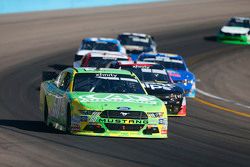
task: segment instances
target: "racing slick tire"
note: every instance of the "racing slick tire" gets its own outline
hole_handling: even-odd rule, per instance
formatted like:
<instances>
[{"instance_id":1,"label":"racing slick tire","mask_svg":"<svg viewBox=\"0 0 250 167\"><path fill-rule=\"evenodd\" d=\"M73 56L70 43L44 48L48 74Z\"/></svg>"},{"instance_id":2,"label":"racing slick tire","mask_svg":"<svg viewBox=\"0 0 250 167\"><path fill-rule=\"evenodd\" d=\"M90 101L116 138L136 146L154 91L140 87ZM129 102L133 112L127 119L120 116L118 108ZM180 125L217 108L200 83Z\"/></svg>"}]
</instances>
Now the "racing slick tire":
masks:
<instances>
[{"instance_id":1,"label":"racing slick tire","mask_svg":"<svg viewBox=\"0 0 250 167\"><path fill-rule=\"evenodd\" d=\"M44 122L47 127L48 125L48 106L46 98L45 97L44 104Z\"/></svg>"},{"instance_id":2,"label":"racing slick tire","mask_svg":"<svg viewBox=\"0 0 250 167\"><path fill-rule=\"evenodd\" d=\"M70 105L68 105L67 108L66 121L66 132L67 134L71 134L71 112Z\"/></svg>"}]
</instances>

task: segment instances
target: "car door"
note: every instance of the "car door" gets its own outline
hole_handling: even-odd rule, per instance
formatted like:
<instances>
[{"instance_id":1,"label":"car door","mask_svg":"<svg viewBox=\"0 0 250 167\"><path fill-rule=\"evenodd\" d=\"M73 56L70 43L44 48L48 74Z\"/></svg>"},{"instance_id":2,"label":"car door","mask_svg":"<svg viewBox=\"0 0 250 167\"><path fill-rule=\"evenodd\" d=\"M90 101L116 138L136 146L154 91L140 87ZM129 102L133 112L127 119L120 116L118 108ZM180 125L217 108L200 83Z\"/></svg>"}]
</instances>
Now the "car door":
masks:
<instances>
[{"instance_id":1,"label":"car door","mask_svg":"<svg viewBox=\"0 0 250 167\"><path fill-rule=\"evenodd\" d=\"M51 118L54 119L55 122L62 126L66 125L67 106L68 102L67 94L69 87L71 77L71 73L65 71L60 74L55 82L56 87L54 90L53 94L50 95L53 96L54 102L53 106L50 113Z\"/></svg>"}]
</instances>

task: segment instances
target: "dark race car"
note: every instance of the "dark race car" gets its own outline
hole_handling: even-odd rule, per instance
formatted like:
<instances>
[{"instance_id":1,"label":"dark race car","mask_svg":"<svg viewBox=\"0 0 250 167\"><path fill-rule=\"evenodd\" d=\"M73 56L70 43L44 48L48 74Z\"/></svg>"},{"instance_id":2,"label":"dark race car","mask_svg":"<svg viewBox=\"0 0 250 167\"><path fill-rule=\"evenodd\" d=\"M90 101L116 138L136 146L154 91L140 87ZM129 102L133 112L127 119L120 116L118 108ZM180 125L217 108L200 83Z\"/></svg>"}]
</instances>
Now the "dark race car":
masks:
<instances>
[{"instance_id":1,"label":"dark race car","mask_svg":"<svg viewBox=\"0 0 250 167\"><path fill-rule=\"evenodd\" d=\"M139 55L143 53L156 53L156 47L157 47L153 37L149 35L145 34L137 33L125 33L118 35L118 38L117 38L125 49L126 49L126 53L130 55L132 60L136 61L137 60Z\"/></svg>"},{"instance_id":2,"label":"dark race car","mask_svg":"<svg viewBox=\"0 0 250 167\"><path fill-rule=\"evenodd\" d=\"M143 84L148 94L157 96L159 98L164 102L167 108L168 114L168 116L186 116L186 99L184 95L184 90L180 87L173 83L171 79L167 73L162 65L156 63L148 62L143 62L123 61L114 61L107 66L110 68L118 68L127 70L136 74Z\"/></svg>"}]
</instances>

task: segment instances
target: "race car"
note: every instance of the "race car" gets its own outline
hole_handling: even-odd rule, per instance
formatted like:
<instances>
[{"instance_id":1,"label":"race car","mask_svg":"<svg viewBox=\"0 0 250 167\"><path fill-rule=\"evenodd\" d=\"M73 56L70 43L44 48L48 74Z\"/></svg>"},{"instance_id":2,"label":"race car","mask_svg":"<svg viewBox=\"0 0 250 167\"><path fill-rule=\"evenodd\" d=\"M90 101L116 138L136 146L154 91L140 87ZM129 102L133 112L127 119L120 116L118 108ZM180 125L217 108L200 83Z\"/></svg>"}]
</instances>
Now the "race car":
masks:
<instances>
[{"instance_id":1,"label":"race car","mask_svg":"<svg viewBox=\"0 0 250 167\"><path fill-rule=\"evenodd\" d=\"M185 93L185 96L194 98L196 94L196 80L195 75L191 72L189 70L182 56L174 54L166 53L158 53L156 54L144 54L140 55L139 60L144 61L151 62L155 62L160 64L164 66L174 83L178 84L180 86L184 89Z\"/></svg>"},{"instance_id":2,"label":"race car","mask_svg":"<svg viewBox=\"0 0 250 167\"><path fill-rule=\"evenodd\" d=\"M151 95L153 95L161 99L165 104L167 108L168 116L186 116L186 99L184 96L184 92L182 88L173 83L171 79L162 65L154 63L148 62L144 62L136 61L138 62L128 61L115 61L111 63L110 63L109 67L112 68L118 68L122 69L127 70L134 73L140 80L144 86L147 92Z\"/></svg>"},{"instance_id":3,"label":"race car","mask_svg":"<svg viewBox=\"0 0 250 167\"><path fill-rule=\"evenodd\" d=\"M126 50L125 49L120 43L117 39L107 38L86 38L84 39L83 39L77 52L75 55L73 66L76 67L80 67L80 61L84 55L85 55L90 52L94 51L95 52L104 52L113 54L114 53L119 53L126 54Z\"/></svg>"},{"instance_id":4,"label":"race car","mask_svg":"<svg viewBox=\"0 0 250 167\"><path fill-rule=\"evenodd\" d=\"M141 53L156 53L156 47L157 47L153 37L149 35L145 34L137 33L125 33L118 35L118 37L117 38L124 47L126 50L127 54L128 54L131 56L132 60L136 61Z\"/></svg>"},{"instance_id":5,"label":"race car","mask_svg":"<svg viewBox=\"0 0 250 167\"><path fill-rule=\"evenodd\" d=\"M225 26L223 26L218 34L218 38L217 36L218 41L229 44L240 44L249 45L250 43L250 18L238 17L232 17Z\"/></svg>"},{"instance_id":6,"label":"race car","mask_svg":"<svg viewBox=\"0 0 250 167\"><path fill-rule=\"evenodd\" d=\"M97 136L122 137L151 138L167 138L168 128L168 120L166 108L163 102L159 99L153 96L148 95L137 77L129 71L124 70L100 68L67 68L61 72L55 80L45 81L41 83L40 98L40 109L44 115L44 121L46 125L51 126L57 129L65 131L71 134Z\"/></svg>"},{"instance_id":7,"label":"race car","mask_svg":"<svg viewBox=\"0 0 250 167\"><path fill-rule=\"evenodd\" d=\"M99 67L97 68L105 67L111 62L115 60L128 60L131 58L126 55L127 54L117 53L109 53L103 52L105 53L99 52L89 52L91 53L87 53L85 57L84 55L81 60L80 65L82 67Z\"/></svg>"}]
</instances>

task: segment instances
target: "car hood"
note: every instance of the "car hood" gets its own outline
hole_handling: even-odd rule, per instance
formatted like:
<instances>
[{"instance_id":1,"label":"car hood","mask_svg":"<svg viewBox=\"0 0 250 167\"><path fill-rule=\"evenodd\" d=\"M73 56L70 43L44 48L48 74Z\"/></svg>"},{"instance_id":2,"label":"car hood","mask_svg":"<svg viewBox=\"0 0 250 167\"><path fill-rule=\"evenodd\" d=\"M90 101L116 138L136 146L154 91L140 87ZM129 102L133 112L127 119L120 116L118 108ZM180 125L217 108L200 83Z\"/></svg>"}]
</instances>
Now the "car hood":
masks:
<instances>
[{"instance_id":1,"label":"car hood","mask_svg":"<svg viewBox=\"0 0 250 167\"><path fill-rule=\"evenodd\" d=\"M86 92L88 93L80 92L72 92L70 95L73 102L74 102L81 105L79 106L81 109L92 110L102 111L105 110L118 110L121 108L129 108L129 110L134 111L149 111L153 112L162 111L163 102L159 99L153 96L148 95L134 94L129 94L107 93L94 93Z\"/></svg>"},{"instance_id":2,"label":"car hood","mask_svg":"<svg viewBox=\"0 0 250 167\"><path fill-rule=\"evenodd\" d=\"M181 94L183 93L183 89L175 84L170 83L172 84L161 82L145 82L142 84L146 87L145 88L149 94L154 95L167 95L172 93L175 94Z\"/></svg>"},{"instance_id":3,"label":"car hood","mask_svg":"<svg viewBox=\"0 0 250 167\"><path fill-rule=\"evenodd\" d=\"M248 33L250 29L249 28L239 27L225 26L223 26L221 30L222 32L227 33L236 34L240 34L244 35Z\"/></svg>"},{"instance_id":4,"label":"car hood","mask_svg":"<svg viewBox=\"0 0 250 167\"><path fill-rule=\"evenodd\" d=\"M188 71L180 70L176 71L178 70L168 70L166 71L170 74L169 75L172 79L173 80L175 81L187 79L188 80L193 80L195 79L194 74Z\"/></svg>"}]
</instances>

